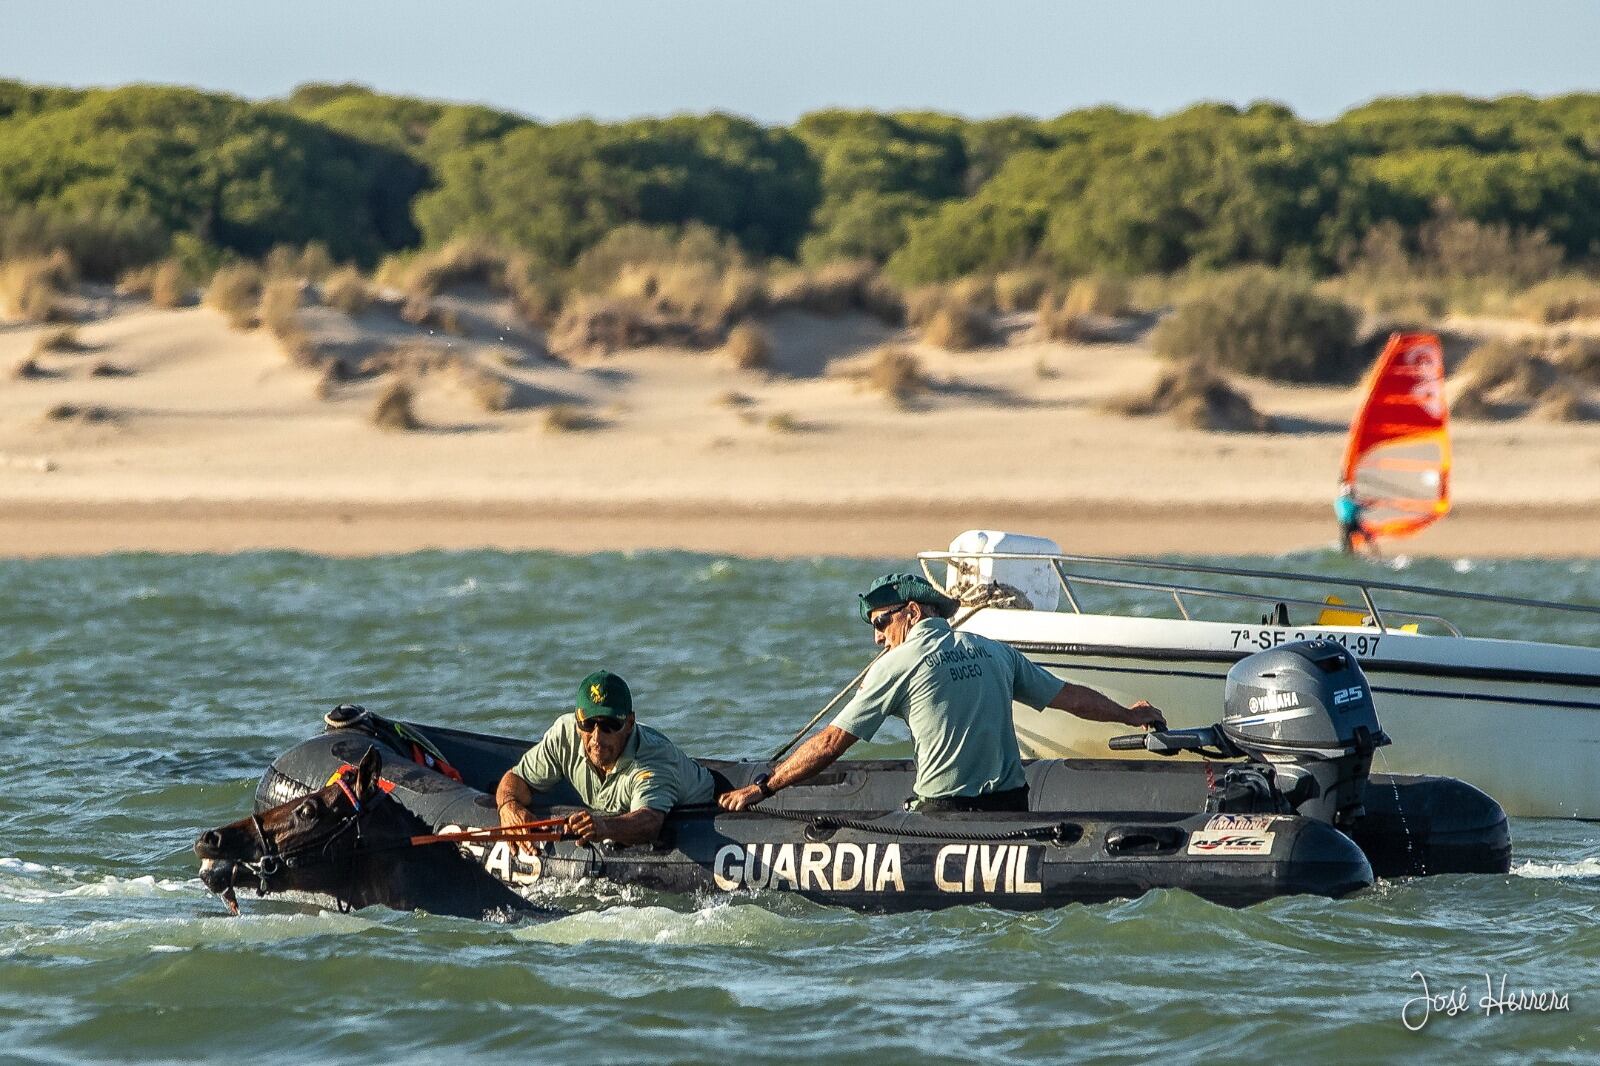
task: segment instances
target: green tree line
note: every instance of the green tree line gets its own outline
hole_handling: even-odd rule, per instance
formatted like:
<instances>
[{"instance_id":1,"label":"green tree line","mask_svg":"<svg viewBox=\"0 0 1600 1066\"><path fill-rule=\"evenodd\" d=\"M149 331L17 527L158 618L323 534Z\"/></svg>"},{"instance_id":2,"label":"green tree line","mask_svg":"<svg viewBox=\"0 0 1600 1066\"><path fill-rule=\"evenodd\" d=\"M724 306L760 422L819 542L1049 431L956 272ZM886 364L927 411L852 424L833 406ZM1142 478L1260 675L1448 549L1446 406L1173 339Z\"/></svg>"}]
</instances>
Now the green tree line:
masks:
<instances>
[{"instance_id":1,"label":"green tree line","mask_svg":"<svg viewBox=\"0 0 1600 1066\"><path fill-rule=\"evenodd\" d=\"M369 265L385 254L473 235L503 242L556 271L621 226L710 227L753 255L807 262L864 258L911 284L1030 265L1068 276L1088 272L1137 274L1260 263L1322 273L1338 270L1376 227L1415 246L1430 221L1443 215L1543 234L1574 265L1600 257L1600 95L1482 99L1440 95L1379 100L1324 123L1306 122L1279 105L1200 105L1163 117L1101 106L1046 119L971 120L933 112L822 111L780 128L721 113L628 121L542 123L495 109L379 94L358 85L307 84L281 100L259 101L162 85L76 91L0 80L0 256L64 246L87 274L105 276L166 255L259 257L274 246L320 243L336 258Z\"/></svg>"}]
</instances>

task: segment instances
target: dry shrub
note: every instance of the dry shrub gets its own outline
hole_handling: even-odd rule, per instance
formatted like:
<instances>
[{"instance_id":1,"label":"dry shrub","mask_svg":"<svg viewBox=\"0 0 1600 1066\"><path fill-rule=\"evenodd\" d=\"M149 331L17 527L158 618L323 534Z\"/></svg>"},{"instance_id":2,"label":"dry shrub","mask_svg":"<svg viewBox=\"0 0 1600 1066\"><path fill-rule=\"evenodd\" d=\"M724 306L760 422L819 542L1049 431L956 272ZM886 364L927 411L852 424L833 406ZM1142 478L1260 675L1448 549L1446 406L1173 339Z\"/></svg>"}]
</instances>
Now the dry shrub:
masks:
<instances>
[{"instance_id":1,"label":"dry shrub","mask_svg":"<svg viewBox=\"0 0 1600 1066\"><path fill-rule=\"evenodd\" d=\"M1074 280L1068 288L1063 304L1063 312L1075 315L1096 315L1108 317L1117 317L1127 313L1130 301L1130 287L1125 279L1103 275L1090 275Z\"/></svg>"},{"instance_id":2,"label":"dry shrub","mask_svg":"<svg viewBox=\"0 0 1600 1066\"><path fill-rule=\"evenodd\" d=\"M740 408L753 405L756 401L747 394L733 390L729 390L718 395L713 401L715 405Z\"/></svg>"},{"instance_id":3,"label":"dry shrub","mask_svg":"<svg viewBox=\"0 0 1600 1066\"><path fill-rule=\"evenodd\" d=\"M950 301L949 294L945 287L937 285L929 285L912 289L904 295L905 322L914 329L923 330L937 313L945 308Z\"/></svg>"},{"instance_id":4,"label":"dry shrub","mask_svg":"<svg viewBox=\"0 0 1600 1066\"><path fill-rule=\"evenodd\" d=\"M1150 416L1170 412L1180 424L1199 429L1238 432L1257 432L1270 430L1273 424L1271 418L1257 411L1249 399L1230 385L1227 380L1203 363L1191 361L1163 372L1149 393L1114 401L1107 406L1114 412L1134 416Z\"/></svg>"},{"instance_id":5,"label":"dry shrub","mask_svg":"<svg viewBox=\"0 0 1600 1066\"><path fill-rule=\"evenodd\" d=\"M880 348L869 365L864 379L867 385L874 390L882 393L895 405L904 406L927 387L928 382L916 357L905 349L892 346Z\"/></svg>"},{"instance_id":6,"label":"dry shrub","mask_svg":"<svg viewBox=\"0 0 1600 1066\"><path fill-rule=\"evenodd\" d=\"M1023 312L1038 307L1045 296L1052 289L1052 278L1046 273L1037 269L1017 269L996 274L992 284L993 299L997 310L1007 313Z\"/></svg>"},{"instance_id":7,"label":"dry shrub","mask_svg":"<svg viewBox=\"0 0 1600 1066\"><path fill-rule=\"evenodd\" d=\"M407 342L367 356L360 362L356 369L357 376L368 377L390 374L417 377L432 371L442 371L458 364L453 353L438 345L420 342Z\"/></svg>"},{"instance_id":8,"label":"dry shrub","mask_svg":"<svg viewBox=\"0 0 1600 1066\"><path fill-rule=\"evenodd\" d=\"M172 258L128 271L121 276L116 287L116 292L123 296L148 299L151 304L159 308L170 309L186 306L190 298L187 276L181 264Z\"/></svg>"},{"instance_id":9,"label":"dry shrub","mask_svg":"<svg viewBox=\"0 0 1600 1066\"><path fill-rule=\"evenodd\" d=\"M324 363L315 381L313 389L315 397L324 401L330 400L337 394L338 388L349 379L343 360L331 359Z\"/></svg>"},{"instance_id":10,"label":"dry shrub","mask_svg":"<svg viewBox=\"0 0 1600 1066\"><path fill-rule=\"evenodd\" d=\"M1449 277L1483 277L1503 279L1513 285L1530 285L1554 275L1562 265L1564 253L1543 230L1515 228L1503 223L1483 223L1458 217L1450 207L1441 204L1435 207L1435 216L1419 228L1417 265L1426 273Z\"/></svg>"},{"instance_id":11,"label":"dry shrub","mask_svg":"<svg viewBox=\"0 0 1600 1066\"><path fill-rule=\"evenodd\" d=\"M1353 300L1373 315L1409 319L1420 324L1431 323L1447 314L1450 307L1450 299L1444 284L1436 279L1424 278L1409 275L1389 276L1351 275L1327 282L1321 288L1335 297Z\"/></svg>"},{"instance_id":12,"label":"dry shrub","mask_svg":"<svg viewBox=\"0 0 1600 1066\"><path fill-rule=\"evenodd\" d=\"M978 306L957 302L949 302L935 310L922 329L921 338L925 343L950 351L969 351L995 344L999 339L987 311Z\"/></svg>"},{"instance_id":13,"label":"dry shrub","mask_svg":"<svg viewBox=\"0 0 1600 1066\"><path fill-rule=\"evenodd\" d=\"M458 362L454 365L457 382L470 394L479 408L486 412L502 412L518 407L519 392L516 383L485 368L471 364Z\"/></svg>"},{"instance_id":14,"label":"dry shrub","mask_svg":"<svg viewBox=\"0 0 1600 1066\"><path fill-rule=\"evenodd\" d=\"M645 304L663 316L684 319L696 324L706 331L718 331L760 308L765 300L765 291L760 274L741 264L719 267L712 263L692 261L674 261L663 263L625 264L607 291L613 296Z\"/></svg>"},{"instance_id":15,"label":"dry shrub","mask_svg":"<svg viewBox=\"0 0 1600 1066\"><path fill-rule=\"evenodd\" d=\"M313 241L301 248L285 244L275 245L263 261L262 268L266 278L289 278L318 283L334 269L333 258L324 244Z\"/></svg>"},{"instance_id":16,"label":"dry shrub","mask_svg":"<svg viewBox=\"0 0 1600 1066\"><path fill-rule=\"evenodd\" d=\"M272 333L291 362L298 366L319 369L326 361L309 333L301 323L299 317L302 295L302 283L296 278L285 276L269 280L263 291L258 312L260 322Z\"/></svg>"},{"instance_id":17,"label":"dry shrub","mask_svg":"<svg viewBox=\"0 0 1600 1066\"><path fill-rule=\"evenodd\" d=\"M57 377L58 375L44 367L36 358L30 356L16 363L11 372L11 377L15 380L39 380Z\"/></svg>"},{"instance_id":18,"label":"dry shrub","mask_svg":"<svg viewBox=\"0 0 1600 1066\"><path fill-rule=\"evenodd\" d=\"M222 314L231 328L238 330L252 330L256 324L256 315L262 292L262 276L258 269L248 264L236 264L222 267L216 271L204 294L204 304Z\"/></svg>"},{"instance_id":19,"label":"dry shrub","mask_svg":"<svg viewBox=\"0 0 1600 1066\"><path fill-rule=\"evenodd\" d=\"M530 271L522 271L510 277L511 289L510 296L514 312L525 321L541 328L548 329L554 325L562 309L562 297L558 288L546 278L536 276Z\"/></svg>"},{"instance_id":20,"label":"dry shrub","mask_svg":"<svg viewBox=\"0 0 1600 1066\"><path fill-rule=\"evenodd\" d=\"M1559 371L1542 353L1543 347L1538 340L1495 338L1476 348L1463 364L1460 372L1471 377L1473 385L1487 395L1491 394L1498 403L1528 403L1538 400L1559 378Z\"/></svg>"},{"instance_id":21,"label":"dry shrub","mask_svg":"<svg viewBox=\"0 0 1600 1066\"><path fill-rule=\"evenodd\" d=\"M16 186L13 170L5 208L0 211L0 261L48 255L63 250L81 275L100 282L114 279L122 270L158 259L170 242L170 230L150 212L139 208L124 209L107 204L66 208L53 195L44 194L45 203L29 204L46 191L35 184L31 193ZM67 164L58 157L49 161L35 160L42 173Z\"/></svg>"},{"instance_id":22,"label":"dry shrub","mask_svg":"<svg viewBox=\"0 0 1600 1066\"><path fill-rule=\"evenodd\" d=\"M1545 421L1567 423L1591 421L1595 416L1595 411L1587 399L1582 389L1567 381L1560 381L1546 389L1538 404L1530 413L1530 417Z\"/></svg>"},{"instance_id":23,"label":"dry shrub","mask_svg":"<svg viewBox=\"0 0 1600 1066\"><path fill-rule=\"evenodd\" d=\"M269 279L295 278L299 276L299 254L292 246L280 244L273 247L262 262L262 272Z\"/></svg>"},{"instance_id":24,"label":"dry shrub","mask_svg":"<svg viewBox=\"0 0 1600 1066\"><path fill-rule=\"evenodd\" d=\"M467 332L459 314L454 308L437 304L430 300L415 295L407 299L400 312L402 320L412 325L453 336L465 336Z\"/></svg>"},{"instance_id":25,"label":"dry shrub","mask_svg":"<svg viewBox=\"0 0 1600 1066\"><path fill-rule=\"evenodd\" d=\"M1505 408L1491 400L1486 389L1475 378L1462 387L1449 402L1450 416L1455 419L1467 421L1496 421L1505 417L1507 413Z\"/></svg>"},{"instance_id":26,"label":"dry shrub","mask_svg":"<svg viewBox=\"0 0 1600 1066\"><path fill-rule=\"evenodd\" d=\"M370 416L370 420L373 425L386 430L411 431L419 429L421 425L414 412L414 392L411 386L403 380L396 379L390 382L381 392Z\"/></svg>"},{"instance_id":27,"label":"dry shrub","mask_svg":"<svg viewBox=\"0 0 1600 1066\"><path fill-rule=\"evenodd\" d=\"M263 288L257 313L258 321L280 339L288 338L301 330L298 318L302 300L302 289L299 281L287 276L273 277Z\"/></svg>"},{"instance_id":28,"label":"dry shrub","mask_svg":"<svg viewBox=\"0 0 1600 1066\"><path fill-rule=\"evenodd\" d=\"M1486 389L1492 389L1511 378L1526 360L1537 357L1538 347L1522 339L1496 337L1484 342L1474 349L1463 363L1458 372L1472 377L1477 384Z\"/></svg>"},{"instance_id":29,"label":"dry shrub","mask_svg":"<svg viewBox=\"0 0 1600 1066\"><path fill-rule=\"evenodd\" d=\"M305 329L297 328L279 339L281 348L292 364L302 368L320 371L329 361L337 361L337 357L321 351L309 333Z\"/></svg>"},{"instance_id":30,"label":"dry shrub","mask_svg":"<svg viewBox=\"0 0 1600 1066\"><path fill-rule=\"evenodd\" d=\"M88 424L112 422L116 419L115 413L109 409L101 406L76 404L68 402L55 405L45 412L45 418L52 421L84 423Z\"/></svg>"},{"instance_id":31,"label":"dry shrub","mask_svg":"<svg viewBox=\"0 0 1600 1066\"><path fill-rule=\"evenodd\" d=\"M885 345L872 353L870 359L853 359L836 364L830 371L830 376L852 381L858 388L882 393L894 406L905 406L930 384L916 356L906 348L895 345Z\"/></svg>"},{"instance_id":32,"label":"dry shrub","mask_svg":"<svg viewBox=\"0 0 1600 1066\"><path fill-rule=\"evenodd\" d=\"M1042 356L1035 360L1034 368L1035 376L1041 380L1053 380L1059 378L1060 372L1057 368Z\"/></svg>"},{"instance_id":33,"label":"dry shrub","mask_svg":"<svg viewBox=\"0 0 1600 1066\"><path fill-rule=\"evenodd\" d=\"M1600 386L1600 338L1590 337L1568 337L1557 346L1556 355L1562 371L1591 386Z\"/></svg>"},{"instance_id":34,"label":"dry shrub","mask_svg":"<svg viewBox=\"0 0 1600 1066\"><path fill-rule=\"evenodd\" d=\"M578 406L571 404L555 404L545 410L543 423L546 432L577 432L594 428L598 424Z\"/></svg>"},{"instance_id":35,"label":"dry shrub","mask_svg":"<svg viewBox=\"0 0 1600 1066\"><path fill-rule=\"evenodd\" d=\"M82 342L76 329L72 327L64 327L43 333L36 341L33 349L35 354L51 352L80 352L88 350L89 346Z\"/></svg>"},{"instance_id":36,"label":"dry shrub","mask_svg":"<svg viewBox=\"0 0 1600 1066\"><path fill-rule=\"evenodd\" d=\"M1513 305L1519 315L1543 324L1557 324L1575 320L1600 318L1600 284L1588 277L1569 276L1547 280L1527 289L1516 298Z\"/></svg>"},{"instance_id":37,"label":"dry shrub","mask_svg":"<svg viewBox=\"0 0 1600 1066\"><path fill-rule=\"evenodd\" d=\"M679 345L697 348L710 348L720 342L721 334L693 321L665 316L640 300L585 295L575 298L563 310L549 333L548 346L551 352L566 358L609 354L623 350L657 344Z\"/></svg>"},{"instance_id":38,"label":"dry shrub","mask_svg":"<svg viewBox=\"0 0 1600 1066\"><path fill-rule=\"evenodd\" d=\"M1539 401L1556 385L1560 377L1559 373L1551 363L1542 357L1534 357L1521 364L1512 375L1501 384L1496 394L1498 399L1507 402L1527 404Z\"/></svg>"},{"instance_id":39,"label":"dry shrub","mask_svg":"<svg viewBox=\"0 0 1600 1066\"><path fill-rule=\"evenodd\" d=\"M904 302L897 290L883 278L874 262L864 261L836 261L811 270L793 269L782 272L773 277L768 287L768 305L774 309L791 309L831 316L857 311L872 315L891 325L899 325L905 318Z\"/></svg>"},{"instance_id":40,"label":"dry shrub","mask_svg":"<svg viewBox=\"0 0 1600 1066\"><path fill-rule=\"evenodd\" d=\"M772 344L766 331L755 325L746 323L732 327L722 349L737 368L745 370L760 370L768 368L771 362Z\"/></svg>"},{"instance_id":41,"label":"dry shrub","mask_svg":"<svg viewBox=\"0 0 1600 1066\"><path fill-rule=\"evenodd\" d=\"M321 286L321 298L324 303L350 316L359 315L367 309L371 301L371 293L367 280L356 267L346 266L330 274Z\"/></svg>"},{"instance_id":42,"label":"dry shrub","mask_svg":"<svg viewBox=\"0 0 1600 1066\"><path fill-rule=\"evenodd\" d=\"M15 259L0 263L0 312L7 317L27 322L50 322L63 320L68 316L62 301L76 283L75 272L71 262L64 252L57 252L47 256Z\"/></svg>"},{"instance_id":43,"label":"dry shrub","mask_svg":"<svg viewBox=\"0 0 1600 1066\"><path fill-rule=\"evenodd\" d=\"M301 251L297 266L298 276L313 283L321 282L335 270L335 263L326 245L317 241L311 241Z\"/></svg>"},{"instance_id":44,"label":"dry shrub","mask_svg":"<svg viewBox=\"0 0 1600 1066\"><path fill-rule=\"evenodd\" d=\"M1036 330L1048 340L1073 343L1083 342L1093 339L1094 333L1093 326L1086 314L1070 309L1070 294L1059 299L1047 293L1039 302L1036 315Z\"/></svg>"},{"instance_id":45,"label":"dry shrub","mask_svg":"<svg viewBox=\"0 0 1600 1066\"><path fill-rule=\"evenodd\" d=\"M1158 327L1151 340L1156 354L1177 360L1199 360L1219 368L1280 380L1298 382L1329 382L1350 378L1363 359L1354 342L1358 316L1346 303L1317 294L1306 279L1264 268L1245 268L1207 282Z\"/></svg>"},{"instance_id":46,"label":"dry shrub","mask_svg":"<svg viewBox=\"0 0 1600 1066\"><path fill-rule=\"evenodd\" d=\"M510 294L514 291L512 276L525 268L525 260L493 241L482 237L462 237L451 240L436 250L418 254L397 269L390 267L390 274L409 297L430 299L450 288L475 285Z\"/></svg>"},{"instance_id":47,"label":"dry shrub","mask_svg":"<svg viewBox=\"0 0 1600 1066\"><path fill-rule=\"evenodd\" d=\"M134 371L126 367L106 361L98 361L90 368L89 375L93 377L114 378L133 376Z\"/></svg>"},{"instance_id":48,"label":"dry shrub","mask_svg":"<svg viewBox=\"0 0 1600 1066\"><path fill-rule=\"evenodd\" d=\"M768 416L765 422L767 429L772 432L785 434L797 432L802 428L799 422L790 412L777 412Z\"/></svg>"}]
</instances>

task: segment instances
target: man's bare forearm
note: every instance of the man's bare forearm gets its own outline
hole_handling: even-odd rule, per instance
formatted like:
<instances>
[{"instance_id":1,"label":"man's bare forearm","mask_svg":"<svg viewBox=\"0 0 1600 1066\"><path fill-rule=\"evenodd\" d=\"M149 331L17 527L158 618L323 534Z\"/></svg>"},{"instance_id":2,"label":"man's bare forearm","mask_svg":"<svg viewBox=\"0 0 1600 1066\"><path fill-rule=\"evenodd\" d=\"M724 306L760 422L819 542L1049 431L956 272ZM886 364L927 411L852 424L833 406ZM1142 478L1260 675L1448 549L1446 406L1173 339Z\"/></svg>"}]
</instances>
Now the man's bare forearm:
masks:
<instances>
[{"instance_id":1,"label":"man's bare forearm","mask_svg":"<svg viewBox=\"0 0 1600 1066\"><path fill-rule=\"evenodd\" d=\"M772 771L768 783L770 789L777 790L804 781L819 772L838 759L858 738L842 729L831 725L808 740L782 763Z\"/></svg>"},{"instance_id":2,"label":"man's bare forearm","mask_svg":"<svg viewBox=\"0 0 1600 1066\"><path fill-rule=\"evenodd\" d=\"M1089 721L1133 725L1146 725L1152 716L1159 717L1159 713L1143 700L1131 707L1125 707L1094 689L1067 682L1057 696L1047 705L1051 708L1062 710Z\"/></svg>"},{"instance_id":3,"label":"man's bare forearm","mask_svg":"<svg viewBox=\"0 0 1600 1066\"><path fill-rule=\"evenodd\" d=\"M657 838L665 817L664 813L647 807L624 814L599 816L591 814L595 836L601 839L608 839L620 844L640 844L652 842Z\"/></svg>"},{"instance_id":4,"label":"man's bare forearm","mask_svg":"<svg viewBox=\"0 0 1600 1066\"><path fill-rule=\"evenodd\" d=\"M534 798L531 786L513 771L508 771L502 777L496 790L495 799L501 825L509 825L531 820L529 806Z\"/></svg>"}]
</instances>

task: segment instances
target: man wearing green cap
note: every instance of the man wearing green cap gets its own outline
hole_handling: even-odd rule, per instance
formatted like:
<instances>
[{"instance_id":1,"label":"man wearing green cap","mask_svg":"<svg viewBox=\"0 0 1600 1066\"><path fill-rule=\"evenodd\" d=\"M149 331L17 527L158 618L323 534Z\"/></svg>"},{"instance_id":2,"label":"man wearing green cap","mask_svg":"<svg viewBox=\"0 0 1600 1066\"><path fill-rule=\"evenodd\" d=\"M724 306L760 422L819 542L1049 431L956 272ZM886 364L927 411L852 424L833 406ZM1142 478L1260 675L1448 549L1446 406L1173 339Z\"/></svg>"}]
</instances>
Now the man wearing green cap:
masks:
<instances>
[{"instance_id":1,"label":"man wearing green cap","mask_svg":"<svg viewBox=\"0 0 1600 1066\"><path fill-rule=\"evenodd\" d=\"M567 817L567 829L584 842L603 838L625 844L646 843L655 840L667 812L679 804L709 803L714 790L712 775L658 731L636 723L629 687L619 676L600 669L586 677L579 685L574 714L562 716L501 780L496 795L501 825L512 825L534 820L530 806L536 792L549 790L564 781L572 786L586 808Z\"/></svg>"},{"instance_id":2,"label":"man wearing green cap","mask_svg":"<svg viewBox=\"0 0 1600 1066\"><path fill-rule=\"evenodd\" d=\"M1144 700L1126 708L1093 689L1060 680L1004 642L952 629L948 621L958 605L921 576L892 573L876 581L860 598L860 617L874 628L874 642L887 649L867 670L853 699L827 727L754 784L718 797L722 807L739 811L824 769L859 739L871 739L888 716L903 718L911 730L917 766L911 809L927 811L1027 810L1027 791L1012 716L1013 702L1063 710L1091 721L1166 728L1162 713Z\"/></svg>"}]
</instances>

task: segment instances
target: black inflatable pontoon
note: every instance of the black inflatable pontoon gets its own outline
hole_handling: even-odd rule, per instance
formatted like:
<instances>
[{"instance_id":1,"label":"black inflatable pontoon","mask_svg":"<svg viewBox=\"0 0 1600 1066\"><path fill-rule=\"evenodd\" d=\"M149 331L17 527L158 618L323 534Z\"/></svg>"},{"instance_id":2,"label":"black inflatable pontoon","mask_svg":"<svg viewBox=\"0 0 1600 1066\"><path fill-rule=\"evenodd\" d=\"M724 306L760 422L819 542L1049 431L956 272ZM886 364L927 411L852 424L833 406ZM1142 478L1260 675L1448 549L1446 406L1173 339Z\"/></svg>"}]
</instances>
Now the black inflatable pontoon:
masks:
<instances>
[{"instance_id":1,"label":"black inflatable pontoon","mask_svg":"<svg viewBox=\"0 0 1600 1066\"><path fill-rule=\"evenodd\" d=\"M675 892L781 890L856 909L891 911L983 902L1009 909L1033 909L1135 896L1154 888L1182 888L1217 902L1238 906L1286 894L1346 895L1382 877L1503 872L1509 867L1510 833L1500 805L1474 787L1450 778L1368 774L1372 749L1385 743L1358 667L1338 645L1312 641L1255 655L1233 668L1228 715L1216 727L1126 738L1159 754L1190 750L1247 762L1207 763L1148 760L1040 760L1027 765L1030 812L926 815L902 810L915 773L907 760L845 761L743 813L708 807L675 809L652 847L542 843L531 857L505 843L452 845L513 889L547 879L601 878ZM407 725L461 774L459 782L437 771L418 746L398 741L392 724L358 708L340 708L326 732L280 756L261 781L255 804L262 811L314 791L376 744L383 749L389 795L437 832L498 825L493 788L531 742L426 725ZM748 783L767 763L703 761L734 788ZM557 792L544 798L560 814L577 797Z\"/></svg>"}]
</instances>

